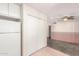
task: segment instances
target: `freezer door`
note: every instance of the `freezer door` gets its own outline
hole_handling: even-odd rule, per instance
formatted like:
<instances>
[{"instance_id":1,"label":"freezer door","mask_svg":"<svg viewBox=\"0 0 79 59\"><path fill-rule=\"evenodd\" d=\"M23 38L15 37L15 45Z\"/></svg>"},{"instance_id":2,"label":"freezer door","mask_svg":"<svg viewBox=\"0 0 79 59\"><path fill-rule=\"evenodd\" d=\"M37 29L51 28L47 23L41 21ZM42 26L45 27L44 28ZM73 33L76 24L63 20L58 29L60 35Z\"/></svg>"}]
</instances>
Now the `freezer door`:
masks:
<instances>
[{"instance_id":1,"label":"freezer door","mask_svg":"<svg viewBox=\"0 0 79 59\"><path fill-rule=\"evenodd\" d=\"M20 44L20 33L11 33L9 34L0 34L0 56L20 56L21 53L20 50L21 52L20 47L21 49Z\"/></svg>"},{"instance_id":2,"label":"freezer door","mask_svg":"<svg viewBox=\"0 0 79 59\"><path fill-rule=\"evenodd\" d=\"M20 22L10 21L2 19L0 19L0 33L7 32L20 32Z\"/></svg>"}]
</instances>

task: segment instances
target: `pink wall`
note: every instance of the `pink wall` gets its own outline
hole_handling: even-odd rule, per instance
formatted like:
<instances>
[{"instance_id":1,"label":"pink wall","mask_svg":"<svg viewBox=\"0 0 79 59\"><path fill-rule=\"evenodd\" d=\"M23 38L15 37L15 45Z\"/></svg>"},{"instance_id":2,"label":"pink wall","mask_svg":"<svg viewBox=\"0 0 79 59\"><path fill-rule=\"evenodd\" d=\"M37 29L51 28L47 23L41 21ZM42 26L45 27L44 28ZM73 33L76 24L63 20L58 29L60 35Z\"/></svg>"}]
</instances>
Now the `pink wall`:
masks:
<instances>
[{"instance_id":1,"label":"pink wall","mask_svg":"<svg viewBox=\"0 0 79 59\"><path fill-rule=\"evenodd\" d=\"M79 44L79 33L77 32L53 32L51 37L53 38L51 39L58 40L68 42Z\"/></svg>"}]
</instances>

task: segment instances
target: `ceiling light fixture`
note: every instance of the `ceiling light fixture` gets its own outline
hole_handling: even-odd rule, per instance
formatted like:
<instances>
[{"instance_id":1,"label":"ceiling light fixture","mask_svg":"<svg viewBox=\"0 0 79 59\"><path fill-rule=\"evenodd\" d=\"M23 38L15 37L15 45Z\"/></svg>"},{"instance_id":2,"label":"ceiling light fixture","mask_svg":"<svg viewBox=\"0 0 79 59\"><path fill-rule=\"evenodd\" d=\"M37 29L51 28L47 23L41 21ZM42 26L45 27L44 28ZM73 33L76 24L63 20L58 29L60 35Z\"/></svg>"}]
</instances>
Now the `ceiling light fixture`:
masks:
<instances>
[{"instance_id":1,"label":"ceiling light fixture","mask_svg":"<svg viewBox=\"0 0 79 59\"><path fill-rule=\"evenodd\" d=\"M68 21L68 18L64 18L64 21Z\"/></svg>"}]
</instances>

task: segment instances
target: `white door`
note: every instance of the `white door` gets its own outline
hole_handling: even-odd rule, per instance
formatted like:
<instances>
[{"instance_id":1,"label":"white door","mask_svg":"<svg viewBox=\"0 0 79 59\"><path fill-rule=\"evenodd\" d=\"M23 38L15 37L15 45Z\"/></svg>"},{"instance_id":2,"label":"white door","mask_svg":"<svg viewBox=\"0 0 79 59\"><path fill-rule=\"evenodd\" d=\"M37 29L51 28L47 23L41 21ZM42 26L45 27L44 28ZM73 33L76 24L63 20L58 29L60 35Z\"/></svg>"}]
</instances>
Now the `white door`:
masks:
<instances>
[{"instance_id":1,"label":"white door","mask_svg":"<svg viewBox=\"0 0 79 59\"><path fill-rule=\"evenodd\" d=\"M23 55L29 55L35 52L41 48L45 47L47 43L46 40L47 42L46 38L47 38L46 34L47 36L46 32L47 28L43 25L47 25L44 23L44 21L38 19L38 18L27 15L25 21L24 19L23 30L23 34L24 36L23 37L24 41L23 39L24 44L23 42L24 46L24 50L26 50L26 54L24 51L25 54Z\"/></svg>"},{"instance_id":2,"label":"white door","mask_svg":"<svg viewBox=\"0 0 79 59\"><path fill-rule=\"evenodd\" d=\"M27 32L26 30L27 36L26 35L27 39L26 37L27 41L27 47L26 45L27 49L27 55L29 55L36 51L38 49L37 45L38 45L36 32L37 31L36 26L37 28L37 24L36 20L38 20L30 16L28 16L27 20L28 18L27 23L25 26L27 27Z\"/></svg>"}]
</instances>

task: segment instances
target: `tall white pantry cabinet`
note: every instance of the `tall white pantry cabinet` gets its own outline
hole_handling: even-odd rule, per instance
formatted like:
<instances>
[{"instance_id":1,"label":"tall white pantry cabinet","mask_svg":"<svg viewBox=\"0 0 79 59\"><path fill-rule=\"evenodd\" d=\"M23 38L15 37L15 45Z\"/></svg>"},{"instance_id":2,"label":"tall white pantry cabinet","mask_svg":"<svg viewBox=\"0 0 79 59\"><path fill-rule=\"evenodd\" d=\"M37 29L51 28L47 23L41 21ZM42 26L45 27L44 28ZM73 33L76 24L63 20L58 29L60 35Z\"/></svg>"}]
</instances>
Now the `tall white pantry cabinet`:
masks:
<instances>
[{"instance_id":1,"label":"tall white pantry cabinet","mask_svg":"<svg viewBox=\"0 0 79 59\"><path fill-rule=\"evenodd\" d=\"M0 56L20 56L21 54L21 41L20 43L21 39L20 36L21 36L20 32L21 34L20 30L21 31L20 29L21 25L20 18L21 20L20 11L20 5L11 3L12 4L4 3L0 3ZM17 21L18 18L19 21Z\"/></svg>"}]
</instances>

